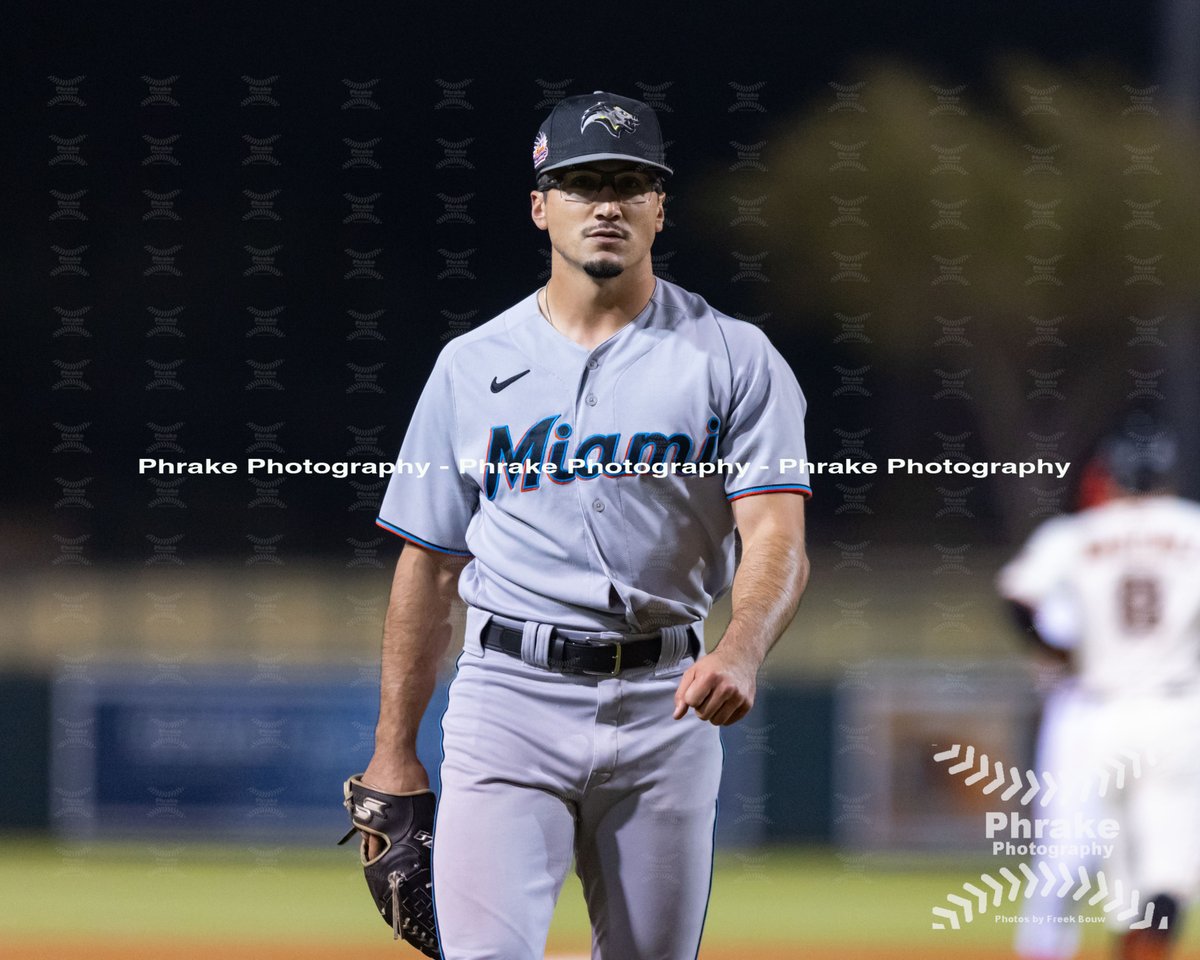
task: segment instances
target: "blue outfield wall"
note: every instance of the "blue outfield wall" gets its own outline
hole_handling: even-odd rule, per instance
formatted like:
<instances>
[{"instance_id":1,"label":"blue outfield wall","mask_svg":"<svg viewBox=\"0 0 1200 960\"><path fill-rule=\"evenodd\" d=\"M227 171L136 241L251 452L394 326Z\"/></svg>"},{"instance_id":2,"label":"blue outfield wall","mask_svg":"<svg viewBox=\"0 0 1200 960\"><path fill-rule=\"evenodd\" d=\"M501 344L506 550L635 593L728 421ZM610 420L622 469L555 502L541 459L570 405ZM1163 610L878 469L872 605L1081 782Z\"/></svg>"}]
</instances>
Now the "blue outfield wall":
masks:
<instances>
[{"instance_id":1,"label":"blue outfield wall","mask_svg":"<svg viewBox=\"0 0 1200 960\"><path fill-rule=\"evenodd\" d=\"M770 822L765 838L773 841L828 843L833 837L833 786L835 687L833 683L810 682L790 685L774 684L762 695L766 719L771 728L768 739L772 752L764 768L764 788L768 796L766 807Z\"/></svg>"},{"instance_id":2,"label":"blue outfield wall","mask_svg":"<svg viewBox=\"0 0 1200 960\"><path fill-rule=\"evenodd\" d=\"M342 780L364 768L371 752L378 699L378 676L361 669L224 666L161 668L140 663L96 666L51 677L0 673L0 828L50 829L72 839L149 836L226 840L266 837L278 842L327 842L343 833ZM721 789L718 841L723 846L751 846L768 841L824 841L830 838L832 691L823 685L790 686L767 683L752 714L723 732L725 766ZM442 677L420 730L417 751L436 781L440 750L440 720L450 676Z\"/></svg>"},{"instance_id":3,"label":"blue outfield wall","mask_svg":"<svg viewBox=\"0 0 1200 960\"><path fill-rule=\"evenodd\" d=\"M51 680L42 673L0 672L0 828L42 830L49 825L49 768L51 748Z\"/></svg>"}]
</instances>

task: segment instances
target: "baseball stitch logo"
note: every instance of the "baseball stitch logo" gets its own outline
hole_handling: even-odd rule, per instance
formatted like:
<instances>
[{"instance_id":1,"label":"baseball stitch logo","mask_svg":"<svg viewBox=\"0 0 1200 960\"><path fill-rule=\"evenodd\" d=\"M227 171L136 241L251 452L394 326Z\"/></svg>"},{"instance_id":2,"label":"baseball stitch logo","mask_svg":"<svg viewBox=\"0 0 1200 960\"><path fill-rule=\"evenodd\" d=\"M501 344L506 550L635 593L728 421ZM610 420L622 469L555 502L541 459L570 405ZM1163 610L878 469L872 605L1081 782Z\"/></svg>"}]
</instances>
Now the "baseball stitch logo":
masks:
<instances>
[{"instance_id":1,"label":"baseball stitch logo","mask_svg":"<svg viewBox=\"0 0 1200 960\"><path fill-rule=\"evenodd\" d=\"M708 419L702 438L694 444L692 437L682 432L637 432L630 437L623 458L617 457L621 434L592 434L579 441L571 458L567 456L573 429L568 422L556 423L561 417L556 414L542 419L527 429L515 446L508 424L491 427L485 471L485 492L488 500L494 500L499 490L500 473L506 476L510 490L516 488L519 476L521 492L537 490L544 472L554 483L567 484L578 478L588 480L603 476L628 476L643 472L636 469L637 465L678 464L682 473L698 471L698 465L715 463L721 422L715 415ZM694 448L698 450L695 460L688 460Z\"/></svg>"},{"instance_id":2,"label":"baseball stitch logo","mask_svg":"<svg viewBox=\"0 0 1200 960\"><path fill-rule=\"evenodd\" d=\"M636 116L619 106L606 104L600 101L588 108L582 115L580 129L581 134L592 123L598 124L614 138L620 138L622 131L626 130L633 134L640 122Z\"/></svg>"},{"instance_id":3,"label":"baseball stitch logo","mask_svg":"<svg viewBox=\"0 0 1200 960\"><path fill-rule=\"evenodd\" d=\"M1079 809L1069 809L1066 816L1026 817L1012 811L985 811L984 832L995 856L1032 856L1035 866L1018 863L1019 876L1007 867L979 874L979 882L964 882L961 894L947 894L946 904L932 907L933 930L957 930L995 908L1040 894L1043 901L1050 896L1082 906L1085 895L1092 894L1085 902L1133 929L1167 929L1169 917L1156 914L1155 900L1143 900L1139 889L1126 890L1121 879L1113 878L1110 892L1109 875L1095 863L1111 859L1121 829L1117 819L1085 816ZM1081 780L1006 765L969 745L954 744L932 756L952 776L964 776L963 785L975 787L984 795L1030 807L1047 806L1059 793L1079 803L1125 789L1128 774L1134 779L1141 777L1141 756L1127 751L1105 759L1102 767L1082 774ZM994 920L1038 924L1050 921L1035 913L1010 918L996 911ZM1080 922L1074 912L1058 918L1057 922Z\"/></svg>"}]
</instances>

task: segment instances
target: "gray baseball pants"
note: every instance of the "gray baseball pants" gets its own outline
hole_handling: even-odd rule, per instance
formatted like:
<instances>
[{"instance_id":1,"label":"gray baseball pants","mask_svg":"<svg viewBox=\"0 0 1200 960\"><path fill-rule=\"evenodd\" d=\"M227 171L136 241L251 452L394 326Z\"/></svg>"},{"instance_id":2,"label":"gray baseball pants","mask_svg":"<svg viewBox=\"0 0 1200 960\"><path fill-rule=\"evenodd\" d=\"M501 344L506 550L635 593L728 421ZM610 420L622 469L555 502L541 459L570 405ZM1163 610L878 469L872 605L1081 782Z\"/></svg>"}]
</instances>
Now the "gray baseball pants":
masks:
<instances>
[{"instance_id":1,"label":"gray baseball pants","mask_svg":"<svg viewBox=\"0 0 1200 960\"><path fill-rule=\"evenodd\" d=\"M553 909L573 856L582 883L593 931L592 960L696 960L711 882L716 799L722 764L719 730L690 713L678 722L671 719L678 678L694 661L683 650L665 651L658 665L608 678L562 675L478 644L480 618L474 609L443 722L443 761L433 849L433 879L437 919L444 960L542 960Z\"/></svg>"}]
</instances>

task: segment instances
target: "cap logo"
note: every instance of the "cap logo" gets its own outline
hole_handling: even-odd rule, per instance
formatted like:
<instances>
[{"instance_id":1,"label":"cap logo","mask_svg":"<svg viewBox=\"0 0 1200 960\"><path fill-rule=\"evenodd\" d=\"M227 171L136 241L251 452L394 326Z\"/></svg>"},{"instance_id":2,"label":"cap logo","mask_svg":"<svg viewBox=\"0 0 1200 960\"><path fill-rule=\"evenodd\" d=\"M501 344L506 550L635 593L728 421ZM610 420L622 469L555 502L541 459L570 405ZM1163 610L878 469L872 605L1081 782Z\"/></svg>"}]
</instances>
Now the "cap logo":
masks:
<instances>
[{"instance_id":1,"label":"cap logo","mask_svg":"<svg viewBox=\"0 0 1200 960\"><path fill-rule=\"evenodd\" d=\"M607 104L601 101L588 108L582 116L580 128L581 134L590 124L597 123L614 138L620 138L622 131L635 132L639 122L636 116L619 106Z\"/></svg>"},{"instance_id":2,"label":"cap logo","mask_svg":"<svg viewBox=\"0 0 1200 960\"><path fill-rule=\"evenodd\" d=\"M533 164L536 170L547 159L549 147L547 134L543 131L540 131L535 139L533 147Z\"/></svg>"}]
</instances>

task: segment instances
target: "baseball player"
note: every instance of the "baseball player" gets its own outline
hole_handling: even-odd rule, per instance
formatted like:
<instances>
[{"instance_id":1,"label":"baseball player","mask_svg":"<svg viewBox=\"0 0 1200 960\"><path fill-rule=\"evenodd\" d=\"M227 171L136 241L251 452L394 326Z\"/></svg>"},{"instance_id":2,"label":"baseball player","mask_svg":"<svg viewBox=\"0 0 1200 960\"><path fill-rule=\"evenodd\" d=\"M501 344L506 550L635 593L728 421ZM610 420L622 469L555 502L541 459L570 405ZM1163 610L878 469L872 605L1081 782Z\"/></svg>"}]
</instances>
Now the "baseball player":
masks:
<instances>
[{"instance_id":1,"label":"baseball player","mask_svg":"<svg viewBox=\"0 0 1200 960\"><path fill-rule=\"evenodd\" d=\"M645 103L600 91L560 101L534 139L531 218L553 249L549 283L442 350L409 424L399 459L431 465L425 477L396 473L387 489L377 523L404 539L384 628L381 708L371 764L345 787L372 889L384 916L430 955L453 960L541 960L556 898L573 858L582 882L593 930L592 957L607 960L695 960L710 888L716 799L722 761L719 728L743 718L754 702L757 671L797 608L809 572L804 545L805 460L804 399L790 368L757 328L719 313L698 296L653 275L649 251L664 222L666 164L658 117ZM465 638L442 723L443 758L435 827L420 826L430 803L427 774L415 756L415 735L451 634L448 613L455 588L467 606ZM713 602L732 587L732 622L706 654L704 620ZM421 860L431 834L436 930L430 933L410 887L430 882ZM735 574L735 533L742 552Z\"/></svg>"},{"instance_id":2,"label":"baseball player","mask_svg":"<svg viewBox=\"0 0 1200 960\"><path fill-rule=\"evenodd\" d=\"M1123 789L1108 790L1099 801L1103 815L1118 821L1117 854L1105 873L1121 878L1126 896L1137 890L1139 914L1119 929L1119 956L1125 960L1154 960L1167 956L1178 933L1182 908L1194 897L1200 877L1200 593L1196 572L1200 564L1200 507L1166 493L1176 449L1172 435L1139 414L1105 447L1111 486L1108 503L1045 523L1001 574L1001 592L1025 609L1030 623L1039 609L1069 603L1077 626L1061 632L1057 645L1072 647L1088 729L1075 748L1087 768L1098 772L1111 760L1140 759L1141 777L1127 776ZM1145 925L1147 903L1153 908Z\"/></svg>"},{"instance_id":3,"label":"baseball player","mask_svg":"<svg viewBox=\"0 0 1200 960\"><path fill-rule=\"evenodd\" d=\"M1062 787L1037 806L1038 817L1068 821L1077 815L1094 820L1104 814L1096 808L1095 783L1078 790L1067 785L1087 785L1096 772L1087 766L1090 761L1088 746L1094 725L1090 712L1093 700L1081 690L1071 652L1078 646L1080 619L1074 595L1061 590L1042 597L1035 609L1015 600L1011 604L1016 623L1037 652L1031 669L1034 685L1042 700L1033 769L1050 773ZM1077 954L1082 936L1078 902L1042 885L1022 902L1022 922L1017 926L1014 941L1015 954L1024 960L1069 960ZM1077 511L1105 503L1112 483L1103 457L1094 455L1086 462L1074 498ZM1073 877L1083 868L1088 874L1107 867L1098 857L1056 852L1035 857L1034 872L1043 877L1045 868L1060 878L1064 869ZM1027 552L1001 570L998 580L1002 595L1008 582L1023 576L1021 566L1027 557Z\"/></svg>"},{"instance_id":4,"label":"baseball player","mask_svg":"<svg viewBox=\"0 0 1200 960\"><path fill-rule=\"evenodd\" d=\"M1090 768L1089 744L1094 726L1090 713L1093 700L1082 691L1070 661L1070 650L1078 644L1079 618L1071 598L1062 594L1044 598L1034 611L1015 603L1018 621L1028 637L1041 645L1041 655L1033 666L1035 685L1043 698L1033 769L1050 773L1061 787L1035 809L1037 817L1068 822L1077 815L1095 820L1104 814L1096 808L1095 790L1086 788L1095 771ZM1017 926L1014 943L1016 955L1027 960L1069 960L1078 952L1083 928L1078 919L1080 903L1041 886L1023 901L1022 923ZM1042 864L1060 878L1064 868L1070 876L1078 876L1081 866L1090 874L1107 866L1094 857L1057 852L1037 857L1033 866L1037 876L1044 876ZM1020 575L1020 560L1016 560L1001 572L1001 584Z\"/></svg>"}]
</instances>

